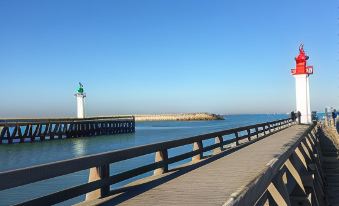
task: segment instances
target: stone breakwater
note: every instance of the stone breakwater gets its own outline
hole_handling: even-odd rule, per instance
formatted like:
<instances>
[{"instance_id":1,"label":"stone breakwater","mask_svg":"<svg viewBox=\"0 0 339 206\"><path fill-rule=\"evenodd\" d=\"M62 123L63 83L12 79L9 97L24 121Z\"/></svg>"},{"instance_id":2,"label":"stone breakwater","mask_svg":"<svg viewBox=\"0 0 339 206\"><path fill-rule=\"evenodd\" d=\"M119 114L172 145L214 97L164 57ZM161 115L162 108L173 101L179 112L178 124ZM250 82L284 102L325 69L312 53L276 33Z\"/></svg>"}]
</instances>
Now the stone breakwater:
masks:
<instances>
[{"instance_id":1,"label":"stone breakwater","mask_svg":"<svg viewBox=\"0 0 339 206\"><path fill-rule=\"evenodd\" d=\"M189 121L216 120L223 120L224 118L220 115L213 114L207 113L185 113L181 114L158 114L138 115L134 115L136 121Z\"/></svg>"}]
</instances>

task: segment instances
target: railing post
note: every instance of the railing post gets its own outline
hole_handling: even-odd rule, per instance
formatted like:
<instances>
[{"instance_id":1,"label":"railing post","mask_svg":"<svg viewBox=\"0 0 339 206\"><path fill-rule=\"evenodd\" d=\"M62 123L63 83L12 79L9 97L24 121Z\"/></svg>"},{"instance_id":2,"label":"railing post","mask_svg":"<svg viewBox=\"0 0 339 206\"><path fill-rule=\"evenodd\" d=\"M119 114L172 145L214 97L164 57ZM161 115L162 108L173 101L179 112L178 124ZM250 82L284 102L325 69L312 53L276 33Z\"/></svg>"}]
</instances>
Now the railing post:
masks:
<instances>
[{"instance_id":1,"label":"railing post","mask_svg":"<svg viewBox=\"0 0 339 206\"><path fill-rule=\"evenodd\" d=\"M289 194L286 185L287 185L286 168L287 167L282 167L277 173L275 177L268 187L267 189L274 201L277 205L284 205L288 206L291 205Z\"/></svg>"},{"instance_id":2,"label":"railing post","mask_svg":"<svg viewBox=\"0 0 339 206\"><path fill-rule=\"evenodd\" d=\"M201 139L200 141L194 142L193 145L193 151L200 151L199 154L196 155L192 157L192 163L195 163L200 161L203 157L203 145Z\"/></svg>"},{"instance_id":3,"label":"railing post","mask_svg":"<svg viewBox=\"0 0 339 206\"><path fill-rule=\"evenodd\" d=\"M4 137L5 133L4 126L0 126L0 144L2 144L2 141Z\"/></svg>"},{"instance_id":4,"label":"railing post","mask_svg":"<svg viewBox=\"0 0 339 206\"><path fill-rule=\"evenodd\" d=\"M158 151L155 154L155 162L161 162L163 161L165 165L162 167L154 170L154 175L158 175L166 173L168 170L168 165L166 161L168 160L168 153L167 149L162 150Z\"/></svg>"},{"instance_id":5,"label":"railing post","mask_svg":"<svg viewBox=\"0 0 339 206\"><path fill-rule=\"evenodd\" d=\"M108 164L97 167L91 168L90 169L89 178L88 182L92 182L97 180L104 179L109 177L109 164ZM108 185L106 186L104 186L99 189L93 191L86 194L86 201L100 198L105 196L108 195L108 194L110 190L110 186Z\"/></svg>"},{"instance_id":6,"label":"railing post","mask_svg":"<svg viewBox=\"0 0 339 206\"><path fill-rule=\"evenodd\" d=\"M258 127L255 127L256 135L257 138L259 138L259 134Z\"/></svg>"},{"instance_id":7,"label":"railing post","mask_svg":"<svg viewBox=\"0 0 339 206\"><path fill-rule=\"evenodd\" d=\"M251 135L250 137L251 133L249 128L247 131L248 135L248 141L251 141Z\"/></svg>"},{"instance_id":8,"label":"railing post","mask_svg":"<svg viewBox=\"0 0 339 206\"><path fill-rule=\"evenodd\" d=\"M221 152L223 148L223 144L222 146L223 141L223 137L222 136L219 136L215 137L215 144L221 144L220 147L218 147L213 150L213 154L217 154Z\"/></svg>"},{"instance_id":9,"label":"railing post","mask_svg":"<svg viewBox=\"0 0 339 206\"><path fill-rule=\"evenodd\" d=\"M236 144L237 147L239 144L239 137L238 132L235 132Z\"/></svg>"}]
</instances>

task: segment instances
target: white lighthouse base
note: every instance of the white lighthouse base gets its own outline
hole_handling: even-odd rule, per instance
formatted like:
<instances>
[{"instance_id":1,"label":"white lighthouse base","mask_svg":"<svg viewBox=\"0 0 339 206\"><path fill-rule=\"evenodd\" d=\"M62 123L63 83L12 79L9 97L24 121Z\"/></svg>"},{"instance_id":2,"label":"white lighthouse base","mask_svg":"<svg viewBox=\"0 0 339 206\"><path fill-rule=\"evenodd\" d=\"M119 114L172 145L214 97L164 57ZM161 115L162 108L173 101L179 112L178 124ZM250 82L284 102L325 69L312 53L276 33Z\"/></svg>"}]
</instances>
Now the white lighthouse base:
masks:
<instances>
[{"instance_id":1,"label":"white lighthouse base","mask_svg":"<svg viewBox=\"0 0 339 206\"><path fill-rule=\"evenodd\" d=\"M76 94L75 95L77 99L77 118L85 118L84 103L84 99L86 96L87 95L83 94L78 93Z\"/></svg>"},{"instance_id":2,"label":"white lighthouse base","mask_svg":"<svg viewBox=\"0 0 339 206\"><path fill-rule=\"evenodd\" d=\"M300 111L301 115L301 123L306 124L310 124L312 123L311 112L310 104L309 85L309 75L307 74L297 74L299 75L294 75L296 82L296 112Z\"/></svg>"}]
</instances>

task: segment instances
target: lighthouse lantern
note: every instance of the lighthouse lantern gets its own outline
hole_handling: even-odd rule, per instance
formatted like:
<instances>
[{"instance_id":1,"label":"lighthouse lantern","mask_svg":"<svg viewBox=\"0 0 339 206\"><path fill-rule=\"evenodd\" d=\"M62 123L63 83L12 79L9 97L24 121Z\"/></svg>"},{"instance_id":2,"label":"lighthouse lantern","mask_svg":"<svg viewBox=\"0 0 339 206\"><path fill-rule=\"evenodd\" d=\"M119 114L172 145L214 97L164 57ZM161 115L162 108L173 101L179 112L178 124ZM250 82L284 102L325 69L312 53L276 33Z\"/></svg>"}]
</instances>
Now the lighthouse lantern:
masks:
<instances>
[{"instance_id":1,"label":"lighthouse lantern","mask_svg":"<svg viewBox=\"0 0 339 206\"><path fill-rule=\"evenodd\" d=\"M307 75L313 74L313 66L307 66L307 61L309 58L309 56L307 56L303 48L303 44L302 43L299 47L299 55L295 58L296 64L296 68L291 70L292 75L307 74L309 74Z\"/></svg>"}]
</instances>

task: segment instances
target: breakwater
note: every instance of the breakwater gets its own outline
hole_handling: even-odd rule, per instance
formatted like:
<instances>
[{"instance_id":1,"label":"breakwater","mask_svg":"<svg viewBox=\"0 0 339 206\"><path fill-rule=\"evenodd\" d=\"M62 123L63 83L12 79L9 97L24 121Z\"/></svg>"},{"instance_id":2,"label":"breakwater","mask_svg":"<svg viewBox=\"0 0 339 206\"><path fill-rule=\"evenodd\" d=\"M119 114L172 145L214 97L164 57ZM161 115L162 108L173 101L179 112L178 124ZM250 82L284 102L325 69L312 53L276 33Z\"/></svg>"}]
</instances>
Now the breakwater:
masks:
<instances>
[{"instance_id":1,"label":"breakwater","mask_svg":"<svg viewBox=\"0 0 339 206\"><path fill-rule=\"evenodd\" d=\"M134 115L136 121L190 121L209 120L223 120L224 118L220 115L213 114L207 113L183 113L181 114L151 114L139 115L141 114Z\"/></svg>"},{"instance_id":2,"label":"breakwater","mask_svg":"<svg viewBox=\"0 0 339 206\"><path fill-rule=\"evenodd\" d=\"M90 136L108 135L126 133L131 133L135 131L135 120L133 116L126 116L122 117L95 117L79 119L75 118L65 118L43 119L6 119L0 120L0 144L6 144L42 141L52 139L59 139Z\"/></svg>"}]
</instances>

